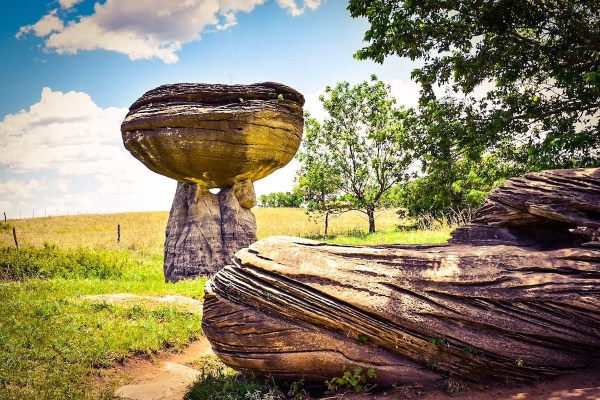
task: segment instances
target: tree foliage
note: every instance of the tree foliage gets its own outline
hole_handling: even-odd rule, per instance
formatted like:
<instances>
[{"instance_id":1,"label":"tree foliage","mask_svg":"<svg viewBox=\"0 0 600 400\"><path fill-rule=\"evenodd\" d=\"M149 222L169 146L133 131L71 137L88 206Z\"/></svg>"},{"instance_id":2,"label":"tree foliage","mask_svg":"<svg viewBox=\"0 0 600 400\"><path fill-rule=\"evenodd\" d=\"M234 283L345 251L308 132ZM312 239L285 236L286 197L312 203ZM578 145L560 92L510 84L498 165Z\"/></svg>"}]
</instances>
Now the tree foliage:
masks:
<instances>
[{"instance_id":1,"label":"tree foliage","mask_svg":"<svg viewBox=\"0 0 600 400\"><path fill-rule=\"evenodd\" d=\"M344 211L344 205L339 199L342 182L341 172L329 152L322 150L319 134L322 127L317 120L311 117L309 113L305 113L305 137L301 148L297 155L298 160L302 163L297 175L297 185L295 189L303 196L309 214L323 216L325 224L323 234L328 235L329 219L331 214L338 214Z\"/></svg>"},{"instance_id":2,"label":"tree foliage","mask_svg":"<svg viewBox=\"0 0 600 400\"><path fill-rule=\"evenodd\" d=\"M600 3L596 0L405 0L351 0L348 7L353 17L366 17L371 25L365 36L368 46L358 51L357 58L381 61L393 54L424 62L422 67L413 70L413 76L422 86L422 103L435 99L434 90L435 85L452 85L455 91L470 94L479 87L488 86L492 88L484 98L470 100L476 112L479 137L471 137L476 144L483 143L499 156L521 164L522 168L529 170L564 167L600 166Z\"/></svg>"},{"instance_id":3,"label":"tree foliage","mask_svg":"<svg viewBox=\"0 0 600 400\"><path fill-rule=\"evenodd\" d=\"M489 191L503 182L505 178L514 176L522 172L514 163L507 162L493 153L489 153L487 144L478 131L477 122L470 104L450 98L445 98L440 100L430 100L421 103L418 112L411 121L406 140L411 151L411 158L418 161L419 170L416 178L408 182L400 188L399 198L401 205L407 209L410 215L415 216L426 214L438 217L480 206Z\"/></svg>"},{"instance_id":4,"label":"tree foliage","mask_svg":"<svg viewBox=\"0 0 600 400\"><path fill-rule=\"evenodd\" d=\"M295 192L275 192L267 194L260 195L260 207L282 208L280 207L296 208L301 207L303 202L303 197L301 194L294 191Z\"/></svg>"},{"instance_id":5,"label":"tree foliage","mask_svg":"<svg viewBox=\"0 0 600 400\"><path fill-rule=\"evenodd\" d=\"M390 94L390 88L373 75L370 83L366 81L354 86L346 82L339 83L333 88L327 87L324 94L320 99L329 116L322 124L309 116L305 119L305 136L302 148L298 157L303 164L298 176L299 185L303 187L315 206L315 210L330 212L335 209L355 209L365 213L369 220L369 232L375 232L375 222L374 213L386 191L404 178L409 160L404 151L404 139L405 131L403 122L411 113L396 105L395 100Z\"/></svg>"}]
</instances>

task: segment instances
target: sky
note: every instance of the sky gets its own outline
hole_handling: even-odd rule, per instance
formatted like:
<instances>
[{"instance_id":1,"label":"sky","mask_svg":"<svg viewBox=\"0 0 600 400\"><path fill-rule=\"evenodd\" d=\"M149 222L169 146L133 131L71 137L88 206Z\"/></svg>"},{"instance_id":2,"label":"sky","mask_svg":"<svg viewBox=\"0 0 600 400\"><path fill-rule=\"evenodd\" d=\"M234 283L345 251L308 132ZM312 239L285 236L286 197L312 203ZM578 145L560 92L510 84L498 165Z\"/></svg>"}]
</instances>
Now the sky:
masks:
<instances>
[{"instance_id":1,"label":"sky","mask_svg":"<svg viewBox=\"0 0 600 400\"><path fill-rule=\"evenodd\" d=\"M305 109L321 120L326 118L318 99L324 88L345 80L353 84L368 80L373 73L390 85L400 105L415 106L419 89L409 78L415 65L408 60L390 57L382 64L355 60L352 55L364 45L363 38L369 24L364 20L351 18L345 0L172 0L160 2L153 0L21 0L4 3L0 19L0 90L0 210L10 218L24 218L83 213L107 213L136 211L169 210L176 187L176 181L151 172L123 148L120 125L130 105L145 92L163 84L183 82L242 84L270 81L283 83L301 92L306 98ZM254 183L257 195L291 190L298 162L293 160L289 165Z\"/></svg>"}]
</instances>

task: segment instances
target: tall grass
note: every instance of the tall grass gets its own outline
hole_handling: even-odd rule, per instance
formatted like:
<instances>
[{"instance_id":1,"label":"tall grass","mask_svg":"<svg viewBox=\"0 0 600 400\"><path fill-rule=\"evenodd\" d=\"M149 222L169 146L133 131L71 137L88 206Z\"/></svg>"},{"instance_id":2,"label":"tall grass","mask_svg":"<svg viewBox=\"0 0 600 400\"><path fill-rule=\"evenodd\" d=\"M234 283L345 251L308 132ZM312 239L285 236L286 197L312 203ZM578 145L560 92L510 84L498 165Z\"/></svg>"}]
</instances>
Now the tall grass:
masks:
<instances>
[{"instance_id":1,"label":"tall grass","mask_svg":"<svg viewBox=\"0 0 600 400\"><path fill-rule=\"evenodd\" d=\"M19 249L8 247L0 247L0 280L21 280L27 278L92 278L105 279L111 277L118 277L122 275L124 266L128 261L128 254L120 254L103 250L96 250L79 248L75 249L60 248L55 245L46 244L40 248L30 246Z\"/></svg>"}]
</instances>

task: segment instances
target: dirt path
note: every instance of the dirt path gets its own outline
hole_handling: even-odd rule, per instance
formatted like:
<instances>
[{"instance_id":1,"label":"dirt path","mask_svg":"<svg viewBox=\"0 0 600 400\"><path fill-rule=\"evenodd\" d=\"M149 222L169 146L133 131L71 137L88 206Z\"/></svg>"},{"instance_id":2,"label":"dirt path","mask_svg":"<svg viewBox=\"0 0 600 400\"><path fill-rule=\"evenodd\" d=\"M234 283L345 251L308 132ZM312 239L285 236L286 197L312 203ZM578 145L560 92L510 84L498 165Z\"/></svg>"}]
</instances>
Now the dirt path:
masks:
<instances>
[{"instance_id":1,"label":"dirt path","mask_svg":"<svg viewBox=\"0 0 600 400\"><path fill-rule=\"evenodd\" d=\"M458 383L442 379L436 384L428 387L416 386L401 387L372 395L346 394L328 397L326 399L347 400L445 400L452 399L477 400L600 400L600 369L583 373L564 376L554 380L530 385L503 385L487 388L464 388ZM129 358L122 366L105 370L98 379L100 385L110 382L123 384L114 391L118 398L132 400L181 400L188 387L200 375L198 363L204 357L215 356L205 336L193 342L181 352L160 352L151 359L139 357ZM201 313L202 309L202 302L181 296L167 296L159 297L124 294L89 296L85 299L113 302L124 302L146 300L171 302L183 305ZM192 368L188 365L196 365L198 369ZM453 394L448 394L448 386Z\"/></svg>"},{"instance_id":2,"label":"dirt path","mask_svg":"<svg viewBox=\"0 0 600 400\"><path fill-rule=\"evenodd\" d=\"M199 340L192 342L182 353L162 353L153 360L135 358L127 362L119 371L128 379L128 384L117 389L114 394L120 399L143 400L181 400L189 385L195 381L200 374L198 370L188 366L204 356L213 355L210 345L204 337Z\"/></svg>"},{"instance_id":3,"label":"dirt path","mask_svg":"<svg viewBox=\"0 0 600 400\"><path fill-rule=\"evenodd\" d=\"M151 358L136 356L127 359L122 366L103 370L97 380L98 386L108 385L116 387L115 396L120 399L135 400L181 400L190 384L194 382L200 374L200 371L188 366L207 356L215 356L206 337L202 337L192 342L181 352L162 351ZM202 314L202 302L197 300L182 296L142 296L126 293L119 294L84 296L83 300L100 301L111 303L136 303L148 301L157 302L174 303L197 313Z\"/></svg>"}]
</instances>

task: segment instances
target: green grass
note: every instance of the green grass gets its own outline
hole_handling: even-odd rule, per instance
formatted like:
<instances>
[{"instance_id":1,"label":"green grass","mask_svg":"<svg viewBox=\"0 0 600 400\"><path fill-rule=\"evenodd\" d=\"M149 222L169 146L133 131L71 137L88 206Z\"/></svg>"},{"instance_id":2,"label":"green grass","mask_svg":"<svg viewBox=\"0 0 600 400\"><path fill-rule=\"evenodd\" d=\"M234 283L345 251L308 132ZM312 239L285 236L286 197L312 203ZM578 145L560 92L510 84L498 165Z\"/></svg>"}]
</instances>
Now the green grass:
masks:
<instances>
[{"instance_id":1,"label":"green grass","mask_svg":"<svg viewBox=\"0 0 600 400\"><path fill-rule=\"evenodd\" d=\"M97 384L104 368L116 365L134 354L152 354L163 349L178 349L202 334L200 316L181 306L168 305L145 299L119 304L84 298L90 295L128 293L147 296L178 295L202 299L205 279L168 284L164 282L162 250L167 213L133 213L42 218L0 223L0 385L0 399L85 399L112 398L114 387L107 383ZM314 238L332 243L353 245L402 243L411 244L446 242L450 229L444 225L425 231L394 231L399 222L394 211L380 213L378 226L384 231L369 235L364 233L365 223L359 214L349 214L332 222L334 236L320 237L321 224L310 221L300 209L256 209L260 237L288 234ZM190 394L190 399L216 398L220 399L235 398L272 399L280 395L268 383L249 381L233 374L212 370L199 380ZM16 251L12 237L12 227L17 229L20 247ZM122 240L116 244L115 231L117 224L121 224Z\"/></svg>"},{"instance_id":2,"label":"green grass","mask_svg":"<svg viewBox=\"0 0 600 400\"><path fill-rule=\"evenodd\" d=\"M0 280L21 280L27 278L94 278L105 279L111 277L117 278L122 275L122 271L125 265L129 261L126 254L118 254L103 250L92 250L79 248L75 249L62 249L55 245L45 244L42 248L28 247L17 249L13 247L6 247L0 248Z\"/></svg>"},{"instance_id":3,"label":"green grass","mask_svg":"<svg viewBox=\"0 0 600 400\"><path fill-rule=\"evenodd\" d=\"M0 302L2 309L0 316L0 399L75 399L112 398L112 387L97 388L93 383L99 369L113 365L134 354L152 354L161 349L181 348L201 334L201 316L182 307L151 301L110 304L106 302L85 300L83 296L124 292L142 295L161 295L176 294L202 299L204 280L184 281L174 284L166 284L162 275L162 259L148 258L134 252L102 251L56 249L51 246L39 249L20 249L18 255L3 248L0 252L0 262L5 277L7 266L17 258L27 268L11 270L7 275L21 279L0 281ZM98 274L97 260L107 261L106 268L114 267L116 272ZM27 278L32 270L36 276L60 276L48 279Z\"/></svg>"},{"instance_id":4,"label":"green grass","mask_svg":"<svg viewBox=\"0 0 600 400\"><path fill-rule=\"evenodd\" d=\"M101 395L87 378L94 373L96 368L107 367L133 354L150 354L162 348L181 347L200 334L200 315L161 304L149 305L112 305L105 302L80 300L73 294L85 294L85 288L80 287L72 281L31 279L24 283L4 284L0 291L0 302L3 306L0 332L0 382L4 387L3 398L38 399L90 398Z\"/></svg>"},{"instance_id":5,"label":"green grass","mask_svg":"<svg viewBox=\"0 0 600 400\"><path fill-rule=\"evenodd\" d=\"M362 232L354 233L351 232L344 235L328 236L329 237L318 236L313 238L334 244L345 245L375 245L398 244L434 244L445 243L450 237L450 227L443 227L438 229L426 231L420 230L377 232L370 234L360 233Z\"/></svg>"}]
</instances>

